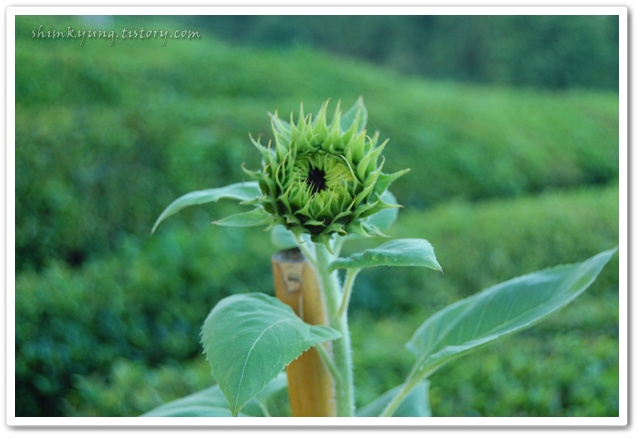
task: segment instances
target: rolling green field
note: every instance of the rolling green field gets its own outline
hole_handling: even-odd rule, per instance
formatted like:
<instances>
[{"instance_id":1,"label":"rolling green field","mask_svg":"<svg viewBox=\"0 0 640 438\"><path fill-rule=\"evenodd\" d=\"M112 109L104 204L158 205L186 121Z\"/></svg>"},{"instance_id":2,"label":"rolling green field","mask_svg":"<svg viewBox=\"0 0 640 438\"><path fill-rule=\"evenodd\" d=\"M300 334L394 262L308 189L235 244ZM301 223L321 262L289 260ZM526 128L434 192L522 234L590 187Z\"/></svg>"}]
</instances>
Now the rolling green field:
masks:
<instances>
[{"instance_id":1,"label":"rolling green field","mask_svg":"<svg viewBox=\"0 0 640 438\"><path fill-rule=\"evenodd\" d=\"M362 94L369 112L368 128L391 140L385 151L385 170L412 169L390 188L404 207L389 234L393 237L422 237L432 242L445 275L401 267L362 272L350 306L358 405L364 404L401 381L411 363L403 345L421 322L443 306L512 277L556 264L578 262L618 244L618 97L615 93L578 90L559 92L430 81L300 47L261 50L227 45L204 33L200 39L162 42L156 41L88 41L33 39L30 32L40 24L87 26L77 18L19 17L16 21L16 191L16 353L16 416L133 416L213 383L199 343L200 326L214 303L228 294L258 291L273 293L270 258L273 251L268 234L258 229L219 229L209 223L238 208L230 204L192 208L165 222L152 237L149 230L164 207L183 193L247 179L240 166L257 169L260 160L248 135L270 137L268 111L286 115L301 105L313 111L328 97L348 107ZM442 368L431 379L431 407L435 416L618 416L618 259L616 255L595 283L580 299L535 327ZM126 17L117 17L113 28L128 26ZM174 28L170 21L156 21L156 28ZM359 249L357 241L345 250Z\"/></svg>"}]
</instances>

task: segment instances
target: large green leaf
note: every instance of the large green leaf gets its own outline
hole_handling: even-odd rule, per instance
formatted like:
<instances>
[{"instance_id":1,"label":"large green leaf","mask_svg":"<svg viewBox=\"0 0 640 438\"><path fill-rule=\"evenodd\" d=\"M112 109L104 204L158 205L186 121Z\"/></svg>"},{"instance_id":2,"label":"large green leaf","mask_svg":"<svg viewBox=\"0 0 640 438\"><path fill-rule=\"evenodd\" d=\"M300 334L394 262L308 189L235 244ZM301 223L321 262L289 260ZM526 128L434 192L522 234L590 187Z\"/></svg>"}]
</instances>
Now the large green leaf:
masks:
<instances>
[{"instance_id":1,"label":"large green leaf","mask_svg":"<svg viewBox=\"0 0 640 438\"><path fill-rule=\"evenodd\" d=\"M337 339L340 335L338 331L326 326L312 326L301 320L290 307L273 297L260 293L233 295L223 299L217 304L206 319L202 331L202 343L213 374L225 397L233 415L237 415L244 405L254 397L292 361L309 348L322 342Z\"/></svg>"},{"instance_id":2,"label":"large green leaf","mask_svg":"<svg viewBox=\"0 0 640 438\"><path fill-rule=\"evenodd\" d=\"M416 385L393 413L393 417L431 417L431 412L428 395L429 387L429 381L423 381ZM358 410L355 416L362 417L375 417L380 416L385 408L389 403L404 387L401 385L394 388L381 395L368 405Z\"/></svg>"},{"instance_id":3,"label":"large green leaf","mask_svg":"<svg viewBox=\"0 0 640 438\"><path fill-rule=\"evenodd\" d=\"M173 401L164 404L142 415L142 416L163 417L228 417L232 416L231 412L221 390L218 385L214 385L206 389ZM240 415L256 416L266 416L265 408L266 402L277 392L285 388L287 384L286 374L281 372L278 377L270 382L260 393L245 406Z\"/></svg>"},{"instance_id":4,"label":"large green leaf","mask_svg":"<svg viewBox=\"0 0 640 438\"><path fill-rule=\"evenodd\" d=\"M512 279L449 306L438 312L423 323L414 334L407 347L419 358L408 381L417 381L427 377L446 362L466 354L494 340L529 326L575 299L593 282L617 249L616 248L599 254L581 263L558 266Z\"/></svg>"},{"instance_id":5,"label":"large green leaf","mask_svg":"<svg viewBox=\"0 0 640 438\"><path fill-rule=\"evenodd\" d=\"M271 222L271 217L265 210L259 207L249 211L240 213L239 213L214 221L213 224L221 226L238 227L248 227L265 225Z\"/></svg>"},{"instance_id":6,"label":"large green leaf","mask_svg":"<svg viewBox=\"0 0 640 438\"><path fill-rule=\"evenodd\" d=\"M442 271L442 269L436 259L432 245L427 241L423 239L399 239L386 242L375 248L343 258L338 258L331 263L330 268L332 270L344 268L361 268L381 266L420 266Z\"/></svg>"},{"instance_id":7,"label":"large green leaf","mask_svg":"<svg viewBox=\"0 0 640 438\"><path fill-rule=\"evenodd\" d=\"M221 199L233 199L243 201L247 201L261 197L261 192L256 181L238 183L220 188L215 188L191 192L184 195L172 202L161 214L156 221L152 229L152 234L161 222L170 216L189 206L204 204L205 203L216 202Z\"/></svg>"}]
</instances>

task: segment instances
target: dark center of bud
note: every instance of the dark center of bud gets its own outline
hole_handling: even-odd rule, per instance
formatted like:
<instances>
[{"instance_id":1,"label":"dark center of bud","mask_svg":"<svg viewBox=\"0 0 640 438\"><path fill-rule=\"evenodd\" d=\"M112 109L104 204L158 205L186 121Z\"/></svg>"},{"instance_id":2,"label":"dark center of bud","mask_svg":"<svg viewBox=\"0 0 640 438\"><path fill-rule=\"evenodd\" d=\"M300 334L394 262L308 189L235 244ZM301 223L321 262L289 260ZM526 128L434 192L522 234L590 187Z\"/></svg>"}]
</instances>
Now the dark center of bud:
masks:
<instances>
[{"instance_id":1,"label":"dark center of bud","mask_svg":"<svg viewBox=\"0 0 640 438\"><path fill-rule=\"evenodd\" d=\"M313 167L309 171L309 173L306 179L306 183L310 186L314 194L326 189L325 173L324 170Z\"/></svg>"}]
</instances>

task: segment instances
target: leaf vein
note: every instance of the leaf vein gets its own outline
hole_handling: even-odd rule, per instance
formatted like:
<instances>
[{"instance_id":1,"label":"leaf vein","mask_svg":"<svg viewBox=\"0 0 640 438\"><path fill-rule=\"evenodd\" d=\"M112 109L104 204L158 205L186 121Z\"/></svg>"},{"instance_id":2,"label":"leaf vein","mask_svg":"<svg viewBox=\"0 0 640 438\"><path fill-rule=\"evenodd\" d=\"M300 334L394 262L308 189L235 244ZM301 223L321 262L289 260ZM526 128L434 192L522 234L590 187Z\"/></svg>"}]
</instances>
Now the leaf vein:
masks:
<instances>
[{"instance_id":1,"label":"leaf vein","mask_svg":"<svg viewBox=\"0 0 640 438\"><path fill-rule=\"evenodd\" d=\"M244 362L243 367L238 384L238 388L235 399L236 401L236 409L237 407L237 403L244 378L247 365L249 361L251 355L254 350L256 345L263 336L270 330L277 325L283 323L287 323L291 321L287 318L282 319L278 320L271 324L263 330L253 343L248 352L246 358Z\"/></svg>"}]
</instances>

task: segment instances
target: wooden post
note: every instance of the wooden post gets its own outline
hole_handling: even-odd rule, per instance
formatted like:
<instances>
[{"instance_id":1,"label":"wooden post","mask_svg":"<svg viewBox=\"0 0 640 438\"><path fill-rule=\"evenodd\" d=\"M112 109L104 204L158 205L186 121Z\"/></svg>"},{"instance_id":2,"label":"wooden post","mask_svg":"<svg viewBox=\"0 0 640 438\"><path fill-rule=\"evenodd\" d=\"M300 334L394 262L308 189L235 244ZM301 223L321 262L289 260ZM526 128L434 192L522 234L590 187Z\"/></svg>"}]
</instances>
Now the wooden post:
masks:
<instances>
[{"instance_id":1,"label":"wooden post","mask_svg":"<svg viewBox=\"0 0 640 438\"><path fill-rule=\"evenodd\" d=\"M328 325L327 309L313 268L297 248L276 253L272 258L272 263L275 286L276 297L290 306L298 316L306 322L313 325ZM313 346L291 363L287 368L288 387L292 416L307 417L336 416L335 393L332 377ZM325 343L325 348L330 352L330 343Z\"/></svg>"}]
</instances>

